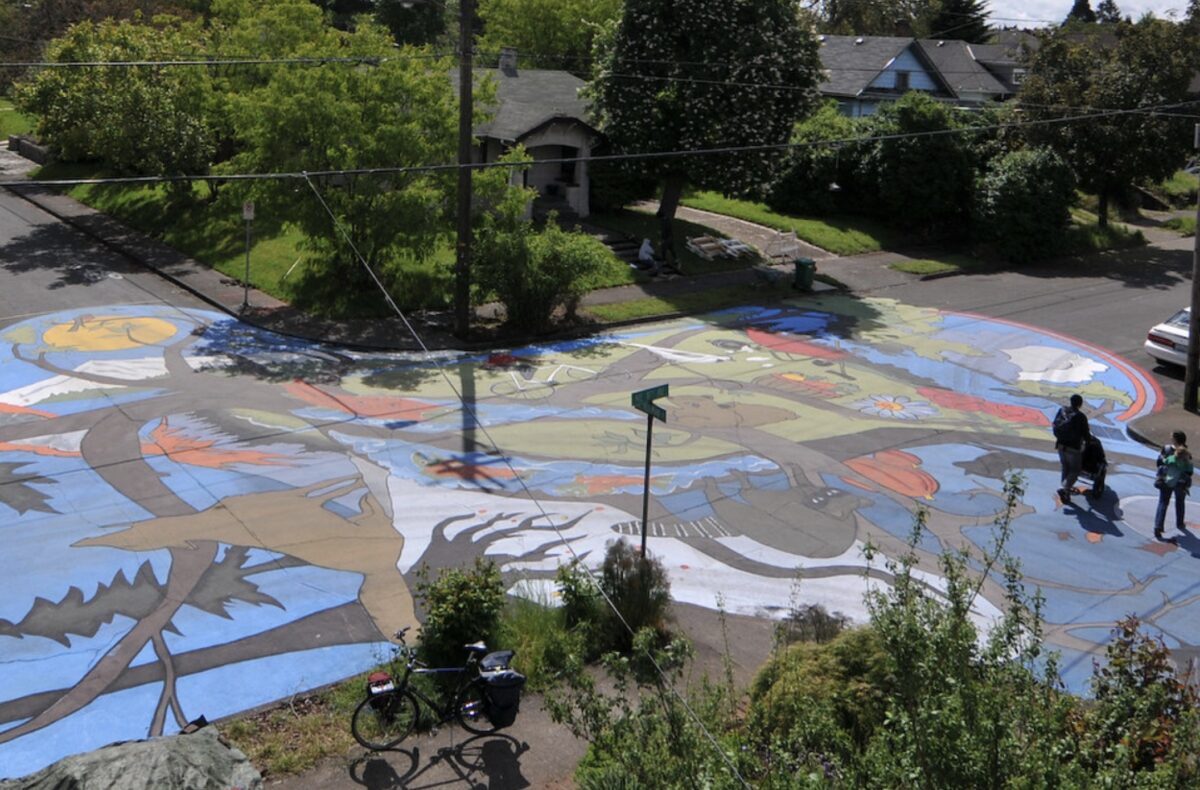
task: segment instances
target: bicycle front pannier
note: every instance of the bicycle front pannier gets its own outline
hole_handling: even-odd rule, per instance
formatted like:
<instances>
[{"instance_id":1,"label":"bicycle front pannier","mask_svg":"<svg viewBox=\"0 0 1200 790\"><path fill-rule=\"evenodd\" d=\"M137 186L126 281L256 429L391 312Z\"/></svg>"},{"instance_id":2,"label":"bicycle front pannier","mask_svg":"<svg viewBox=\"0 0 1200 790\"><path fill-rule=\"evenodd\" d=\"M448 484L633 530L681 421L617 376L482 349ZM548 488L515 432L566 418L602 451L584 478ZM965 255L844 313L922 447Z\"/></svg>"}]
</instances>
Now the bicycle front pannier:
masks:
<instances>
[{"instance_id":1,"label":"bicycle front pannier","mask_svg":"<svg viewBox=\"0 0 1200 790\"><path fill-rule=\"evenodd\" d=\"M515 721L519 708L521 693L526 681L525 676L513 670L505 670L487 674L487 701L486 712L489 719L497 729L512 725Z\"/></svg>"}]
</instances>

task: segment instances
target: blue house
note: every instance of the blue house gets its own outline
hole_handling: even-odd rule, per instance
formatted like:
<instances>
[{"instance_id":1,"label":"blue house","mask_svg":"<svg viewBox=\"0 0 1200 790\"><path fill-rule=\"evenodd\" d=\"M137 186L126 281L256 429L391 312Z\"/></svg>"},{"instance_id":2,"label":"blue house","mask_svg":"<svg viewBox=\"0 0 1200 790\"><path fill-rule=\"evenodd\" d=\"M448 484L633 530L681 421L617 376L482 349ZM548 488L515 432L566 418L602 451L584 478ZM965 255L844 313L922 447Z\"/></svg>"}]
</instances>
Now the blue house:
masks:
<instances>
[{"instance_id":1,"label":"blue house","mask_svg":"<svg viewBox=\"0 0 1200 790\"><path fill-rule=\"evenodd\" d=\"M844 114L855 117L873 114L881 103L891 102L910 91L921 91L948 101L955 101L955 94L915 40L908 37L856 36L819 35L820 54L825 78L818 88L823 95L837 100Z\"/></svg>"}]
</instances>

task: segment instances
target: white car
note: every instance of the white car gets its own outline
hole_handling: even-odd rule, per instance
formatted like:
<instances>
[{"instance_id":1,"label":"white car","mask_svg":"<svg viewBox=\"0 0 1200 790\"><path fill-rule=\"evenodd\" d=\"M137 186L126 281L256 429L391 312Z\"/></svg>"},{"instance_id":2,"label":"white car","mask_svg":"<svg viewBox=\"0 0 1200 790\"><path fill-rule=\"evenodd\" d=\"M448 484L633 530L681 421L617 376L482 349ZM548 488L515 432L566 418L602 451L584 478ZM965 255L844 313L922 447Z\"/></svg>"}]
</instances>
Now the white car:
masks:
<instances>
[{"instance_id":1,"label":"white car","mask_svg":"<svg viewBox=\"0 0 1200 790\"><path fill-rule=\"evenodd\" d=\"M1184 308L1176 313L1166 321L1155 326L1151 329L1144 344L1145 351L1160 362L1181 366L1185 366L1189 339L1190 308Z\"/></svg>"}]
</instances>

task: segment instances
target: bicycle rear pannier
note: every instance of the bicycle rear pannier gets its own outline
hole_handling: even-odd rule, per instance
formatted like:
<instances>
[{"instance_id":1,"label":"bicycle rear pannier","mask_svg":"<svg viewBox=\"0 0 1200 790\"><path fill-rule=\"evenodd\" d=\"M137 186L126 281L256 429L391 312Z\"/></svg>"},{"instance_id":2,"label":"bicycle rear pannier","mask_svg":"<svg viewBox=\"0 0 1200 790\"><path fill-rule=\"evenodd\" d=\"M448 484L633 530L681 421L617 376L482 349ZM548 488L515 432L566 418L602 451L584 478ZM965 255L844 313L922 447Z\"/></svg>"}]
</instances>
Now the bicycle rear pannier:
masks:
<instances>
[{"instance_id":1,"label":"bicycle rear pannier","mask_svg":"<svg viewBox=\"0 0 1200 790\"><path fill-rule=\"evenodd\" d=\"M486 679L487 687L487 701L486 712L489 719L497 729L513 725L519 710L521 693L526 681L525 676L511 669L497 672L489 673Z\"/></svg>"}]
</instances>

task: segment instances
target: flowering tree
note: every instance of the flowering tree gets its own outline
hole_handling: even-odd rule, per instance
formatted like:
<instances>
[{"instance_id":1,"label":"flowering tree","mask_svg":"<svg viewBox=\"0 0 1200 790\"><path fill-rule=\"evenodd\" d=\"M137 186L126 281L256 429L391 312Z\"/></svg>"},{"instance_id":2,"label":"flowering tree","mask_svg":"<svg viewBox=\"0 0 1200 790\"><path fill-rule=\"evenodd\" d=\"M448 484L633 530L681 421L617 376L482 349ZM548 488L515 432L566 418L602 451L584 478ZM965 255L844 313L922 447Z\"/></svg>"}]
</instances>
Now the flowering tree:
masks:
<instances>
[{"instance_id":1,"label":"flowering tree","mask_svg":"<svg viewBox=\"0 0 1200 790\"><path fill-rule=\"evenodd\" d=\"M771 179L785 150L769 148L787 142L795 122L816 108L820 65L812 28L788 0L626 0L621 18L597 46L597 67L589 87L596 119L618 154L649 155L710 149L751 149L717 154L686 154L632 158L626 166L654 175L663 184L659 210L662 252L671 266L675 263L671 226L682 191L688 185L740 195Z\"/></svg>"}]
</instances>

